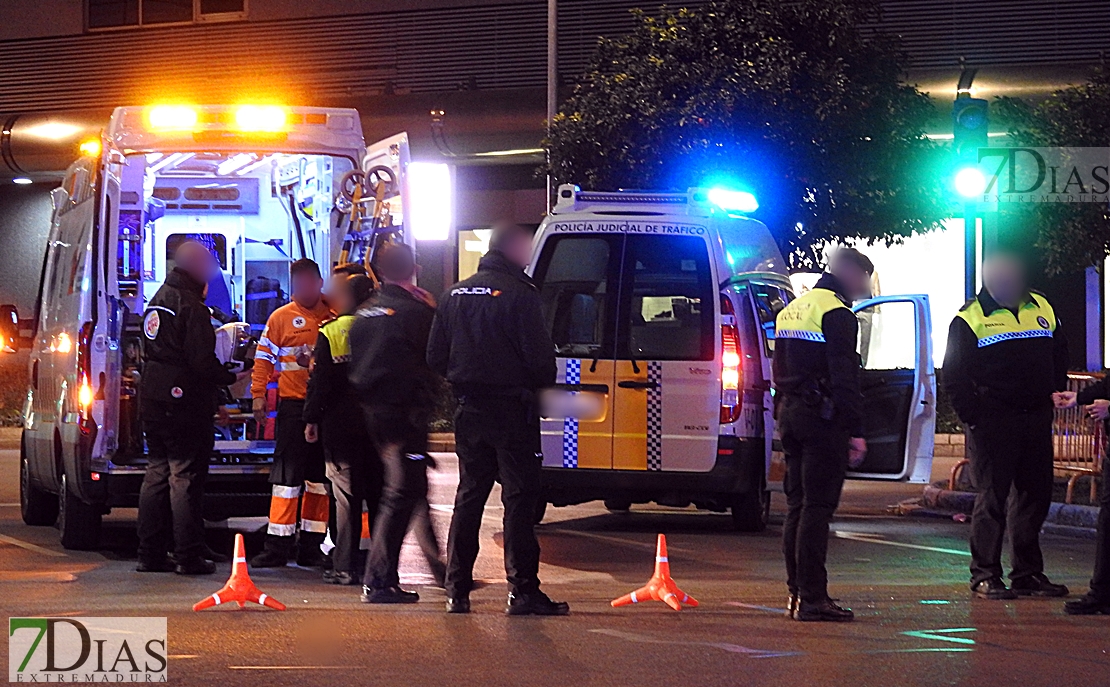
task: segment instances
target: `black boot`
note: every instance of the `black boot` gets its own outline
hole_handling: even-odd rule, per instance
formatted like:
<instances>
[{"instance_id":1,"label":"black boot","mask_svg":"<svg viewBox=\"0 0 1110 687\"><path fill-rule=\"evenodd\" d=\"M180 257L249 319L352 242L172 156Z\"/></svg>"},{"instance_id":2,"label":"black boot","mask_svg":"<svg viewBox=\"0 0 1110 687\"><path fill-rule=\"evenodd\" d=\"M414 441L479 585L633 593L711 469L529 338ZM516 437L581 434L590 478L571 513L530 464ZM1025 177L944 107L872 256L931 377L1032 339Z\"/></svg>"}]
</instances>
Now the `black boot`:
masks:
<instances>
[{"instance_id":1,"label":"black boot","mask_svg":"<svg viewBox=\"0 0 1110 687\"><path fill-rule=\"evenodd\" d=\"M848 622L854 620L854 613L849 609L843 608L834 603L832 599L828 599L819 603L809 603L801 600L794 615L795 620L805 622Z\"/></svg>"},{"instance_id":2,"label":"black boot","mask_svg":"<svg viewBox=\"0 0 1110 687\"><path fill-rule=\"evenodd\" d=\"M287 565L291 556L293 545L293 535L281 536L267 534L264 550L251 559L250 566L257 568L279 568Z\"/></svg>"},{"instance_id":3,"label":"black boot","mask_svg":"<svg viewBox=\"0 0 1110 687\"><path fill-rule=\"evenodd\" d=\"M555 602L542 592L538 590L527 594L519 594L515 592L509 594L507 606L505 613L511 616L531 615L550 616L564 616L569 614L569 605L565 602Z\"/></svg>"},{"instance_id":4,"label":"black boot","mask_svg":"<svg viewBox=\"0 0 1110 687\"><path fill-rule=\"evenodd\" d=\"M324 533L307 532L302 530L298 536L296 562L298 566L305 567L326 568L330 562L330 558L321 551L320 547L325 537Z\"/></svg>"},{"instance_id":5,"label":"black boot","mask_svg":"<svg viewBox=\"0 0 1110 687\"><path fill-rule=\"evenodd\" d=\"M1102 599L1089 592L1089 593L1077 599L1065 603L1064 608L1066 614L1071 615L1110 615L1110 599Z\"/></svg>"}]
</instances>

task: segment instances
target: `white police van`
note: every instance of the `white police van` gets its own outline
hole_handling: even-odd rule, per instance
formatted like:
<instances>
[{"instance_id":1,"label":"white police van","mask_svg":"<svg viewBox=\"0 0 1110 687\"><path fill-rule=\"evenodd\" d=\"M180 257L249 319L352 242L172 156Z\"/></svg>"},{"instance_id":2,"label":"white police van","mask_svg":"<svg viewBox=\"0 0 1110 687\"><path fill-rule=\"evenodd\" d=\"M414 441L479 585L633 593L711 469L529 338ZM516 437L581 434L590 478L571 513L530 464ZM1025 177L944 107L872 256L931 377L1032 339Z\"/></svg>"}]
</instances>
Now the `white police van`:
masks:
<instances>
[{"instance_id":1,"label":"white police van","mask_svg":"<svg viewBox=\"0 0 1110 687\"><path fill-rule=\"evenodd\" d=\"M327 268L341 255L355 257L352 247L402 224L399 189L409 158L404 134L367 150L358 113L351 109L243 105L223 106L162 105L116 108L101 139L82 145L83 156L68 169L61 187L53 191L52 224L43 263L36 314L23 322L30 331L30 383L25 404L20 467L21 505L24 522L34 525L58 524L65 548L88 549L97 545L102 516L113 507L135 507L144 471L145 453L136 394L142 369L138 345L144 309L172 266L175 247L188 239L206 244L220 263L221 275L209 284L207 304L260 332L271 312L289 299L289 262L307 256ZM206 489L206 518L266 514L271 495L267 481L273 442L246 432L247 413L217 441ZM375 208L372 228L340 198L350 195L350 173L368 164L392 180L386 203ZM19 321L13 306L4 306L4 313Z\"/></svg>"},{"instance_id":2,"label":"white police van","mask_svg":"<svg viewBox=\"0 0 1110 687\"><path fill-rule=\"evenodd\" d=\"M585 192L566 184L559 188L556 206L537 231L531 268L558 353L558 385L546 394L542 429L544 506L603 500L611 510L626 510L634 503L653 502L668 506L730 510L737 530L758 531L766 525L770 484L782 476L772 472L774 434L771 373L775 315L794 297L783 259L767 227L746 215L757 208L754 197L744 192L692 189L687 193ZM868 453L865 463L851 477L925 482L930 475L935 419L935 378L932 363L928 301L926 296L893 296L859 302Z\"/></svg>"}]
</instances>

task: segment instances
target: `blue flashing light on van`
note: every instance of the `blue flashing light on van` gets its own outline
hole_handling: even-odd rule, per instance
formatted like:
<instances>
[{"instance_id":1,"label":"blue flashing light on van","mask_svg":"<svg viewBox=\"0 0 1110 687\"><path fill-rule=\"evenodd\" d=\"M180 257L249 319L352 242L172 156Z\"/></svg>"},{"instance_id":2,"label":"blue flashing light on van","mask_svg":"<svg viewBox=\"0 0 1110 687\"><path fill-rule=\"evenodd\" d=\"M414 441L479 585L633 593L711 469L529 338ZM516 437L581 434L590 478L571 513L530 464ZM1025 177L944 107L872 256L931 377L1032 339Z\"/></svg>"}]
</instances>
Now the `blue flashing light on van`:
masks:
<instances>
[{"instance_id":1,"label":"blue flashing light on van","mask_svg":"<svg viewBox=\"0 0 1110 687\"><path fill-rule=\"evenodd\" d=\"M717 187L709 190L708 197L710 202L729 213L751 214L760 208L756 198L751 192Z\"/></svg>"}]
</instances>

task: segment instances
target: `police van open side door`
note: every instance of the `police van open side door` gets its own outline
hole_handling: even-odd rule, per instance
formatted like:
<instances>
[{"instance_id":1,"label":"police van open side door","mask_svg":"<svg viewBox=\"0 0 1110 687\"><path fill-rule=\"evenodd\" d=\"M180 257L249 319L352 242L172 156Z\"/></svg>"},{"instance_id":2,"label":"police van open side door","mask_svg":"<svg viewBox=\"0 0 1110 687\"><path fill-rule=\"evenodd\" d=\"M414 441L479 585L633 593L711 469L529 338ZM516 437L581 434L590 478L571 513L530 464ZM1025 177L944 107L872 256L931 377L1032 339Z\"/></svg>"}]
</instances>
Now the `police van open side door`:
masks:
<instances>
[{"instance_id":1,"label":"police van open side door","mask_svg":"<svg viewBox=\"0 0 1110 687\"><path fill-rule=\"evenodd\" d=\"M862 362L861 384L864 397L864 434L869 449L861 467L848 473L850 478L897 480L925 483L930 479L936 416L936 384L932 353L931 323L928 298L925 294L876 297L853 306L859 323L858 348Z\"/></svg>"}]
</instances>

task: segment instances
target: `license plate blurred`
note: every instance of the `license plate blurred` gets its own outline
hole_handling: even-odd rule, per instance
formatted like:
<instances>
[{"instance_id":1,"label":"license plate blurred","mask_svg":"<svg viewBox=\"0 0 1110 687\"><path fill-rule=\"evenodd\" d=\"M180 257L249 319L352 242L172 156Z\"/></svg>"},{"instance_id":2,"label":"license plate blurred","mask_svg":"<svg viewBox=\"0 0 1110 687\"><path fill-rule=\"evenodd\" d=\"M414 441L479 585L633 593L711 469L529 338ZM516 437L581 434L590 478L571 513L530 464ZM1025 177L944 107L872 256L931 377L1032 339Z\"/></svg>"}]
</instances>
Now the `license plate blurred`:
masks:
<instances>
[{"instance_id":1,"label":"license plate blurred","mask_svg":"<svg viewBox=\"0 0 1110 687\"><path fill-rule=\"evenodd\" d=\"M572 418L587 422L598 422L605 418L607 402L607 394L591 391L584 391L560 389L546 389L541 395L541 414L544 419L559 419Z\"/></svg>"}]
</instances>

